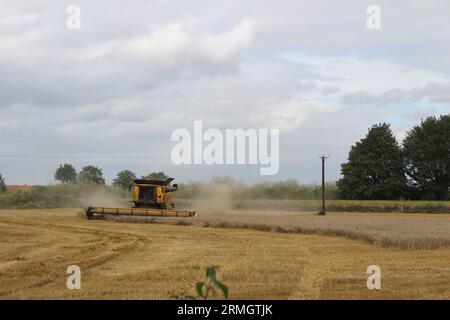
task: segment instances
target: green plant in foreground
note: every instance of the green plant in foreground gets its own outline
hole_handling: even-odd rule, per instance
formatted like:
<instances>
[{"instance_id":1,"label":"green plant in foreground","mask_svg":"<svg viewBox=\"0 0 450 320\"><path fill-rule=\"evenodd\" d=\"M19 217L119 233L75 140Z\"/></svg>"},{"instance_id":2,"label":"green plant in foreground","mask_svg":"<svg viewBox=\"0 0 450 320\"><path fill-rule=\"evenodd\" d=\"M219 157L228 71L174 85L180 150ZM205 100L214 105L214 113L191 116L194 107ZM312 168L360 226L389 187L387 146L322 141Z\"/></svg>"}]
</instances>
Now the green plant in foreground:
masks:
<instances>
[{"instance_id":1,"label":"green plant in foreground","mask_svg":"<svg viewBox=\"0 0 450 320\"><path fill-rule=\"evenodd\" d=\"M212 295L216 295L219 289L222 293L224 298L227 299L229 295L229 291L228 287L224 284L217 278L216 271L219 267L217 266L209 266L205 268L205 277L204 281L200 281L196 283L195 287L197 295L196 296L184 294L178 295L173 295L170 297L180 300L206 300L212 296Z\"/></svg>"}]
</instances>

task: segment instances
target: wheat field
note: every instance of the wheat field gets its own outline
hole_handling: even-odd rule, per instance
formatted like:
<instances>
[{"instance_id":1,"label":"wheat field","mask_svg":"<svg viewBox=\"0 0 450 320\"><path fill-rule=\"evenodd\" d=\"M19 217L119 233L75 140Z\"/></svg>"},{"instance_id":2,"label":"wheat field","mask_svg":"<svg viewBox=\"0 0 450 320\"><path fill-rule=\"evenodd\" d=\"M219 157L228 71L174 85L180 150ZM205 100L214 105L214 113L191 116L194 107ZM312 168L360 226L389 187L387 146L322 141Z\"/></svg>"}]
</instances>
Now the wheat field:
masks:
<instances>
[{"instance_id":1,"label":"wheat field","mask_svg":"<svg viewBox=\"0 0 450 320\"><path fill-rule=\"evenodd\" d=\"M230 299L450 299L450 247L440 246L433 249L417 247L412 250L376 245L365 239L360 240L322 234L283 233L238 228L231 225L222 225L226 229L191 225L176 225L144 223L122 223L106 220L89 221L77 216L78 209L53 209L49 210L0 210L0 299L169 299L172 294L194 293L194 283L201 279L205 265L219 265L218 276L230 287ZM430 226L447 225L450 217L442 214L439 218L415 214L409 221L406 217L384 216L390 223L400 219L411 228L421 229L428 218L434 219ZM80 266L82 274L80 291L66 289L66 267L74 264ZM382 273L381 290L368 290L366 268L373 264L379 265ZM271 220L267 217L258 216L256 212L230 212L241 218L270 224L274 221L283 222L283 214L274 215ZM380 227L380 217L366 214L361 217L366 225L374 220L374 230ZM206 217L198 217L197 222L205 223ZM173 224L184 224L179 221L164 220ZM331 219L329 226L338 221ZM209 224L216 218L212 214ZM291 222L296 219L289 213Z\"/></svg>"}]
</instances>

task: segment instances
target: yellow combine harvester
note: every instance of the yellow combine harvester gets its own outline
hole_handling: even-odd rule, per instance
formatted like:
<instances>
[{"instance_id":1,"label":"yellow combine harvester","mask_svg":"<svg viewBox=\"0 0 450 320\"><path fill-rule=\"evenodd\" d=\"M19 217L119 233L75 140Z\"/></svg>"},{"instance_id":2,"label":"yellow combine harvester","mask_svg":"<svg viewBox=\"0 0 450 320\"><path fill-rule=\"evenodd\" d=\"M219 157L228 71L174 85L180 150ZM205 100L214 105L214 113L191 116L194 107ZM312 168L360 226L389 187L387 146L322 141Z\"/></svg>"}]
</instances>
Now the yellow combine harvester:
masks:
<instances>
[{"instance_id":1,"label":"yellow combine harvester","mask_svg":"<svg viewBox=\"0 0 450 320\"><path fill-rule=\"evenodd\" d=\"M172 193L178 190L177 184L169 185L175 179L171 178L166 180L157 180L135 179L130 187L133 195L133 208L118 208L96 207L88 207L86 210L86 215L89 220L97 216L112 215L135 216L177 217L196 217L196 211L184 210L174 210L173 197Z\"/></svg>"}]
</instances>

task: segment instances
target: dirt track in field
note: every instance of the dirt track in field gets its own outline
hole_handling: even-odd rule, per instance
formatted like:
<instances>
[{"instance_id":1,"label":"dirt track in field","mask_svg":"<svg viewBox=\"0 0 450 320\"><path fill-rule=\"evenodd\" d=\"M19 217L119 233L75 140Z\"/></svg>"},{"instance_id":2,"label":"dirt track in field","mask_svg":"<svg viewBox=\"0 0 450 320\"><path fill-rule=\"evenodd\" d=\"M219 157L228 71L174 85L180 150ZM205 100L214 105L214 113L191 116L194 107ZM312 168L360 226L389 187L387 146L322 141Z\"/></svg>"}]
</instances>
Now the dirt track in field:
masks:
<instances>
[{"instance_id":1,"label":"dirt track in field","mask_svg":"<svg viewBox=\"0 0 450 320\"><path fill-rule=\"evenodd\" d=\"M429 298L450 299L450 248L407 250L402 250L372 245L367 242L321 235L266 232L251 230L206 228L158 224L121 223L110 221L88 221L76 216L77 209L55 209L51 210L0 210L0 299L74 299L166 299L177 293L194 293L194 283L202 278L203 268L208 265L220 265L219 276L230 288L232 299L310 299L343 298L358 299ZM82 290L68 290L66 286L66 267L73 264L80 265L82 272ZM366 267L372 264L379 265L382 271L382 290L367 290L366 285ZM431 216L414 215L411 219L417 219L418 224L440 228L447 224L448 216L433 216L429 225L426 218ZM268 223L273 222L253 212L240 213L232 212L228 216L237 216L240 223L247 223L247 219ZM322 223L342 227L359 215L350 213L346 220L330 217L318 217ZM293 214L281 213L272 215L273 221L280 224L287 223ZM371 215L362 215L363 223L369 225L372 220L376 229L381 224ZM404 216L385 216L384 219L392 219L394 225ZM415 220L400 220L411 226ZM208 216L209 223L220 217Z\"/></svg>"}]
</instances>

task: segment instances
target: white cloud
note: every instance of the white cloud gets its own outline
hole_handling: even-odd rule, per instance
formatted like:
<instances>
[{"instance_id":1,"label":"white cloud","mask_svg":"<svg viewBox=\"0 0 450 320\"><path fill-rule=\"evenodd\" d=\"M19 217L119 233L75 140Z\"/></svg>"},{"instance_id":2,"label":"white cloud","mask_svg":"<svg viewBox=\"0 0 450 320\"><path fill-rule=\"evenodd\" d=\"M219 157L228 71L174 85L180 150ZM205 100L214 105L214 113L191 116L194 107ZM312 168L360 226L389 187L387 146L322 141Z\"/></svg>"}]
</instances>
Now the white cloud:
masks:
<instances>
[{"instance_id":1,"label":"white cloud","mask_svg":"<svg viewBox=\"0 0 450 320\"><path fill-rule=\"evenodd\" d=\"M121 39L113 41L109 40L102 43L96 43L87 47L78 54L79 58L96 59L107 57L111 55L118 54L120 58L125 60L136 59L140 63L152 63L174 65L181 65L187 60L198 60L196 61L208 60L212 62L225 62L238 56L248 48L254 37L254 23L248 19L243 19L230 29L221 33L213 33L196 30L196 22L189 21L173 23L155 28L141 35L127 39Z\"/></svg>"},{"instance_id":2,"label":"white cloud","mask_svg":"<svg viewBox=\"0 0 450 320\"><path fill-rule=\"evenodd\" d=\"M246 49L253 40L255 32L254 22L248 19L244 19L230 31L216 35L207 35L203 41L203 45L210 59L214 61L222 61L227 60Z\"/></svg>"},{"instance_id":3,"label":"white cloud","mask_svg":"<svg viewBox=\"0 0 450 320\"><path fill-rule=\"evenodd\" d=\"M426 85L430 83L445 83L450 80L449 76L443 73L395 63L385 58L343 58L308 56L293 53L295 54L286 54L282 57L300 64L314 67L317 74L325 78L317 82L324 85L338 85L341 94L349 94L357 92L365 92L376 95L382 94L393 89L405 90Z\"/></svg>"},{"instance_id":4,"label":"white cloud","mask_svg":"<svg viewBox=\"0 0 450 320\"><path fill-rule=\"evenodd\" d=\"M141 60L147 60L162 63L174 63L176 59L182 59L184 54L187 54L196 49L195 40L194 36L189 33L182 24L174 24L162 27L152 32L148 35L144 35L134 39L127 40L123 43L117 43L116 48L120 54L133 57L137 57Z\"/></svg>"}]
</instances>

